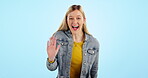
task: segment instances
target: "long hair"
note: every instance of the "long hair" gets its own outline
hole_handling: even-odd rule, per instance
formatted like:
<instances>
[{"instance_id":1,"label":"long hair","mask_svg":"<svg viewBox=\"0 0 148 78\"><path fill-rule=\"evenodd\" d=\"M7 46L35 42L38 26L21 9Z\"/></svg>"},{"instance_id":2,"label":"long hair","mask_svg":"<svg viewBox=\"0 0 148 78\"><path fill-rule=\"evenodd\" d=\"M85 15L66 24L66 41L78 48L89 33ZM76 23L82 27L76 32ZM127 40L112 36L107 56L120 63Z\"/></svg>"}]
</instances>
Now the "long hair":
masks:
<instances>
[{"instance_id":1,"label":"long hair","mask_svg":"<svg viewBox=\"0 0 148 78\"><path fill-rule=\"evenodd\" d=\"M69 30L69 28L67 22L67 17L69 13L75 10L79 10L82 14L84 19L85 17L86 19L85 15L84 11L83 11L81 6L79 5L73 5L71 6L70 6L64 17L64 18L58 30L58 31L62 31L60 30L64 31ZM84 22L83 26L82 31L90 35L91 35L88 31L86 26L86 22Z\"/></svg>"}]
</instances>

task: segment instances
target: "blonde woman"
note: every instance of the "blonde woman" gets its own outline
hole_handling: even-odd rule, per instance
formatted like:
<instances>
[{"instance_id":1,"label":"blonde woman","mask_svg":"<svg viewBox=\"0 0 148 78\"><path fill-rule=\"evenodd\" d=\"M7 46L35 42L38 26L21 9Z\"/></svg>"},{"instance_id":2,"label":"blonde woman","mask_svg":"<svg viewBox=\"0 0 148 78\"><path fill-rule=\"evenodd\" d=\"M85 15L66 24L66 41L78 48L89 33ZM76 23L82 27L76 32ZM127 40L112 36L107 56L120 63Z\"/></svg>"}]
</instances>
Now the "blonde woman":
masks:
<instances>
[{"instance_id":1,"label":"blonde woman","mask_svg":"<svg viewBox=\"0 0 148 78\"><path fill-rule=\"evenodd\" d=\"M58 67L58 74L57 78L97 78L98 67L99 49L99 44L97 40L88 32L86 25L86 18L81 6L79 5L74 5L70 6L57 32L56 31L47 43L47 52L48 56L46 64L48 69L51 71L53 71L57 69Z\"/></svg>"}]
</instances>

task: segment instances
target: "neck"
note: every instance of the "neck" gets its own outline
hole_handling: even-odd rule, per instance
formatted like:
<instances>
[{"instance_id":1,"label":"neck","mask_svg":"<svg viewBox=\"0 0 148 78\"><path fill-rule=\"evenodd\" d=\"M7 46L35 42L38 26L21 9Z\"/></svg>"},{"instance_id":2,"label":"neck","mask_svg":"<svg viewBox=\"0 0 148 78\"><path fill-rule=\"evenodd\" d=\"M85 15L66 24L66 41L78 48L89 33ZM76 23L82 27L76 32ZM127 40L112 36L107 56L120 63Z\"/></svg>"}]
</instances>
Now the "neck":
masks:
<instances>
[{"instance_id":1,"label":"neck","mask_svg":"<svg viewBox=\"0 0 148 78\"><path fill-rule=\"evenodd\" d=\"M72 34L74 42L80 42L84 41L84 37L85 39L84 35L85 36L83 32L82 32L78 34Z\"/></svg>"}]
</instances>

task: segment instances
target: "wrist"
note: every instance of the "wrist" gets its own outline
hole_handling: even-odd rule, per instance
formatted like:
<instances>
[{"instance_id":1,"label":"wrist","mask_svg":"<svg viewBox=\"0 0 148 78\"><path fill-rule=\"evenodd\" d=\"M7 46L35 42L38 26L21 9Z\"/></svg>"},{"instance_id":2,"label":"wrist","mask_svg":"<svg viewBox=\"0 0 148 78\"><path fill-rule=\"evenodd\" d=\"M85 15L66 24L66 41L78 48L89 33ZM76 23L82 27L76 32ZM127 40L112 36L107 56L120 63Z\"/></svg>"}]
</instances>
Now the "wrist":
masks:
<instances>
[{"instance_id":1,"label":"wrist","mask_svg":"<svg viewBox=\"0 0 148 78\"><path fill-rule=\"evenodd\" d=\"M55 58L49 58L48 56L48 60L49 62L54 61Z\"/></svg>"}]
</instances>

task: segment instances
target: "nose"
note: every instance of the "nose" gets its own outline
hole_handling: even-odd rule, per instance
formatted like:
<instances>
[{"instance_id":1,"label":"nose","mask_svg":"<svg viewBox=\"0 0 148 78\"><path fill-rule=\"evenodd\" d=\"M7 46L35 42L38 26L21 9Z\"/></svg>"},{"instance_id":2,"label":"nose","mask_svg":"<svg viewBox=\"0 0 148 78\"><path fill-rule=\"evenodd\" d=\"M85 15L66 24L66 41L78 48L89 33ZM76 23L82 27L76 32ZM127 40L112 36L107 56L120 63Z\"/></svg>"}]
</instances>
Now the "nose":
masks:
<instances>
[{"instance_id":1,"label":"nose","mask_svg":"<svg viewBox=\"0 0 148 78\"><path fill-rule=\"evenodd\" d=\"M76 18L75 18L72 23L74 24L78 24L76 23L78 22Z\"/></svg>"}]
</instances>

